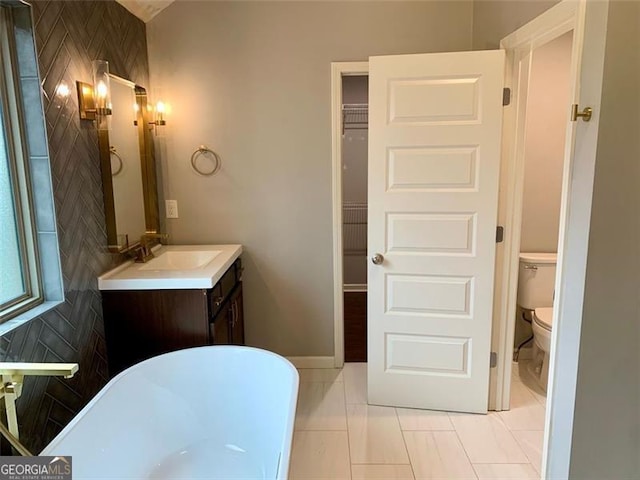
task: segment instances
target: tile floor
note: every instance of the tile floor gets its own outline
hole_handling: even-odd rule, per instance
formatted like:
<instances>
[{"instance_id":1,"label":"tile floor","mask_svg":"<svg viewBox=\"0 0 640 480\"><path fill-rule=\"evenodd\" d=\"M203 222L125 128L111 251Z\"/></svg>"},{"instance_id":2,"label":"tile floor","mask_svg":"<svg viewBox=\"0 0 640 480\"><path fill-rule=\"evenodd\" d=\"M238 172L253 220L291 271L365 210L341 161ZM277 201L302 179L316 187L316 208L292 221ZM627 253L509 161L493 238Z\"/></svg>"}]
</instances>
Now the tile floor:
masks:
<instances>
[{"instance_id":1,"label":"tile floor","mask_svg":"<svg viewBox=\"0 0 640 480\"><path fill-rule=\"evenodd\" d=\"M539 479L546 398L540 388L534 385L521 361L519 369L515 363L512 387L512 407L510 411L489 413L485 416L366 405L366 363L349 363L341 370L300 369L300 386L290 474L291 480L321 479L344 480L501 479L517 480Z\"/></svg>"}]
</instances>

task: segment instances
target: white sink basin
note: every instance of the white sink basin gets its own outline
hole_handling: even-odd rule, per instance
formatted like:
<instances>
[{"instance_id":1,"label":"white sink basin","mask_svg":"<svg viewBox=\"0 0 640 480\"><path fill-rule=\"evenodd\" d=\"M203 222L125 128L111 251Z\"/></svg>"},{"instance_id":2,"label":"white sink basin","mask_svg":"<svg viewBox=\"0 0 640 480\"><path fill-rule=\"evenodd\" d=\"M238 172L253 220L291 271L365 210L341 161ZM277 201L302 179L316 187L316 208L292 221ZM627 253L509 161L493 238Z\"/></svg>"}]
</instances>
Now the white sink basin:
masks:
<instances>
[{"instance_id":1,"label":"white sink basin","mask_svg":"<svg viewBox=\"0 0 640 480\"><path fill-rule=\"evenodd\" d=\"M100 290L151 290L174 289L205 289L212 288L221 278L224 273L242 253L242 245L199 245L187 246L171 245L153 249L155 258L145 264L129 261L98 277L98 286Z\"/></svg>"},{"instance_id":2,"label":"white sink basin","mask_svg":"<svg viewBox=\"0 0 640 480\"><path fill-rule=\"evenodd\" d=\"M191 270L201 268L207 265L222 252L220 250L208 251L174 251L166 250L158 256L147 263L140 267L140 270Z\"/></svg>"}]
</instances>

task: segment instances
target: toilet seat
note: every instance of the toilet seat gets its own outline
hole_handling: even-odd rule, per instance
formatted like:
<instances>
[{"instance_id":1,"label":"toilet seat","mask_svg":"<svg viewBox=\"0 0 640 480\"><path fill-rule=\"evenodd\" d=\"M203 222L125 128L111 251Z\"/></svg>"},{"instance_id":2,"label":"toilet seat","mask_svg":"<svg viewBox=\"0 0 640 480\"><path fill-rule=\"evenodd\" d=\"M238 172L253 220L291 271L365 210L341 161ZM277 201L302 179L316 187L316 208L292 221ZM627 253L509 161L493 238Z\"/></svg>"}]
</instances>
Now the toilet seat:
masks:
<instances>
[{"instance_id":1,"label":"toilet seat","mask_svg":"<svg viewBox=\"0 0 640 480\"><path fill-rule=\"evenodd\" d=\"M533 320L542 328L546 330L551 331L552 330L553 316L553 307L546 307L544 308L538 308L534 310L533 315Z\"/></svg>"}]
</instances>

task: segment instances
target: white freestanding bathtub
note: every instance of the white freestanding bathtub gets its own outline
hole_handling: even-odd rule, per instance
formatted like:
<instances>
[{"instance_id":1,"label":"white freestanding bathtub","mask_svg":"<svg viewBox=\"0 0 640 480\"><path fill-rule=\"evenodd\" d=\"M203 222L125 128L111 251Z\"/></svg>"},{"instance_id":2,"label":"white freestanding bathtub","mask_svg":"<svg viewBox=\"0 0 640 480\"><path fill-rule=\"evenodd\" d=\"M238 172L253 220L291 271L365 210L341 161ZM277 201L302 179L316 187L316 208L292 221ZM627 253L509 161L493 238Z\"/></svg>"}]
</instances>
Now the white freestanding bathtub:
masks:
<instances>
[{"instance_id":1,"label":"white freestanding bathtub","mask_svg":"<svg viewBox=\"0 0 640 480\"><path fill-rule=\"evenodd\" d=\"M43 451L41 455L71 455L74 479L190 479L244 479L288 479L288 473L298 388L298 373L291 363L276 354L255 348L232 346L211 346L176 351L147 360L126 370L110 381Z\"/></svg>"}]
</instances>

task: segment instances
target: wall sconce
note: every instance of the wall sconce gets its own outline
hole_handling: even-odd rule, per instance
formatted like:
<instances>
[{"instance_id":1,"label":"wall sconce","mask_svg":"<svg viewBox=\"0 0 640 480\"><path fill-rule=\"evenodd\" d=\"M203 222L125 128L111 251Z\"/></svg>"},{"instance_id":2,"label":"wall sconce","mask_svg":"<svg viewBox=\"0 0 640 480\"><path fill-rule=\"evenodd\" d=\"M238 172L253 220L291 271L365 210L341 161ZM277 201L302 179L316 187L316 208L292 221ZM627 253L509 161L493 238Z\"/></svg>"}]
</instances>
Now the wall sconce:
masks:
<instances>
[{"instance_id":1,"label":"wall sconce","mask_svg":"<svg viewBox=\"0 0 640 480\"><path fill-rule=\"evenodd\" d=\"M111 105L111 94L108 61L96 60L92 62L93 72L93 85L84 82L76 81L77 86L80 117L81 119L92 120L96 120L98 129L107 129L106 117L112 114Z\"/></svg>"},{"instance_id":2,"label":"wall sconce","mask_svg":"<svg viewBox=\"0 0 640 480\"><path fill-rule=\"evenodd\" d=\"M154 121L149 122L149 125L154 125L154 132L156 136L158 133L158 127L167 125L164 116L166 112L166 107L163 101L158 101L154 111L155 117Z\"/></svg>"}]
</instances>

